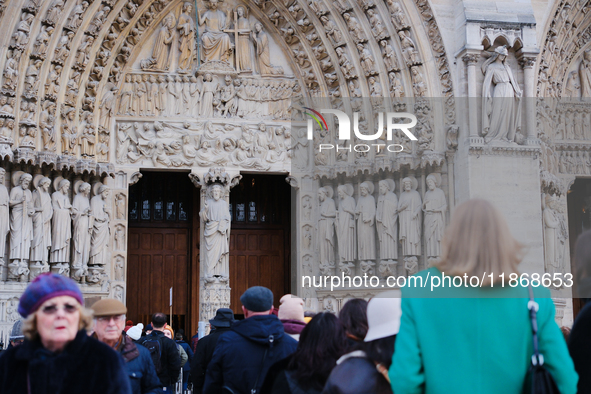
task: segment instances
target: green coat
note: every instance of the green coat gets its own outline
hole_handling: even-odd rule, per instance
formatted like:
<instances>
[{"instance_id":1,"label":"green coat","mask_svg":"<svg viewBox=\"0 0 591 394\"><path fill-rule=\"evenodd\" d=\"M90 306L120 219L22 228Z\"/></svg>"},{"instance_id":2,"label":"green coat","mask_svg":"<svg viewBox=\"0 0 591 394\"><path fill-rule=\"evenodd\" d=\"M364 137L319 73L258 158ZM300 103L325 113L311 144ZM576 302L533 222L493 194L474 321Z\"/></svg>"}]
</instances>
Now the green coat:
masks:
<instances>
[{"instance_id":1,"label":"green coat","mask_svg":"<svg viewBox=\"0 0 591 394\"><path fill-rule=\"evenodd\" d=\"M389 372L394 394L424 393L431 394L521 394L526 373L530 364L533 351L531 327L527 306L529 298L527 287L510 288L505 279L505 288L435 288L433 292L428 288L403 288L401 328L396 340L392 365ZM562 394L576 394L578 377L562 334L554 320L555 308L547 288L534 288L534 296L540 307L538 314L540 353L544 355L545 365L554 377ZM424 278L429 274L441 276L441 272L434 267L417 274Z\"/></svg>"}]
</instances>

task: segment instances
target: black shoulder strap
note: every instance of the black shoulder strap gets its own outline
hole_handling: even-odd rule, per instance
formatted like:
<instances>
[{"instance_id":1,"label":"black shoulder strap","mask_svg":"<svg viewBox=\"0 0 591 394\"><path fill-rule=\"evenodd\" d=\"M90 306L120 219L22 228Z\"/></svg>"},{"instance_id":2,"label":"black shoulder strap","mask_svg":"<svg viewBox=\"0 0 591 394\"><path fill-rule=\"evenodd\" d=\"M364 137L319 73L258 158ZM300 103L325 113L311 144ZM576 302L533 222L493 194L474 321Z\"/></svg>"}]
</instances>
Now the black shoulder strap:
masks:
<instances>
[{"instance_id":1,"label":"black shoulder strap","mask_svg":"<svg viewBox=\"0 0 591 394\"><path fill-rule=\"evenodd\" d=\"M528 308L529 310L532 330L533 350L532 361L532 365L544 365L544 360L543 356L539 352L538 328L537 319L537 312L539 309L539 303L535 302L534 297L533 290L531 285L528 286L529 296Z\"/></svg>"},{"instance_id":2,"label":"black shoulder strap","mask_svg":"<svg viewBox=\"0 0 591 394\"><path fill-rule=\"evenodd\" d=\"M256 394L257 392L257 388L258 382L260 378L264 368L264 364L269 348L269 347L273 346L274 339L274 335L270 335L268 339L269 341L269 346L265 348L265 350L263 358L261 364L260 370L256 380L254 386L251 390L251 394Z\"/></svg>"}]
</instances>

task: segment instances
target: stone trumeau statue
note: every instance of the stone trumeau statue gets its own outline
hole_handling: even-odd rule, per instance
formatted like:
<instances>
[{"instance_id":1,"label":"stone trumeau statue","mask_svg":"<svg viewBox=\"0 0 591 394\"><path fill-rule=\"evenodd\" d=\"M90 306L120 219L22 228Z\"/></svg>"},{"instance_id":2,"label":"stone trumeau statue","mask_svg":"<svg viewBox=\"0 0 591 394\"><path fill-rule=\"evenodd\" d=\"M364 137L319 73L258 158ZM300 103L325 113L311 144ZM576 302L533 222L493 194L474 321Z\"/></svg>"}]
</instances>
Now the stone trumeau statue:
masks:
<instances>
[{"instance_id":1,"label":"stone trumeau statue","mask_svg":"<svg viewBox=\"0 0 591 394\"><path fill-rule=\"evenodd\" d=\"M228 258L229 250L229 233L231 218L228 204L223 197L224 190L222 186L218 184L211 185L211 198L207 199L200 213L205 226L203 231L205 243L204 254L205 252L205 269L207 277L219 276L226 279L229 275L229 262Z\"/></svg>"},{"instance_id":2,"label":"stone trumeau statue","mask_svg":"<svg viewBox=\"0 0 591 394\"><path fill-rule=\"evenodd\" d=\"M59 177L54 180L54 189L57 189L52 195L53 216L52 227L52 239L50 260L52 272L63 274L69 276L70 247L71 233L71 204L68 195L70 184L68 180Z\"/></svg>"}]
</instances>

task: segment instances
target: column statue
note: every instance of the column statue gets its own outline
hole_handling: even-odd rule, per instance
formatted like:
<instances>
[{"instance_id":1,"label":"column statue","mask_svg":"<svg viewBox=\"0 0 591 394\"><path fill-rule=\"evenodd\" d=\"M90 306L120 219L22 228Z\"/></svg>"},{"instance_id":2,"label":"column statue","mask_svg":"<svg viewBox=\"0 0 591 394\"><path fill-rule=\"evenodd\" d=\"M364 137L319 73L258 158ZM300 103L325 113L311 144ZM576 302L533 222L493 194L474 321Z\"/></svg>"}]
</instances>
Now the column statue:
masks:
<instances>
[{"instance_id":1,"label":"column statue","mask_svg":"<svg viewBox=\"0 0 591 394\"><path fill-rule=\"evenodd\" d=\"M5 254L6 242L6 237L9 231L9 194L7 189L4 183L5 179L6 170L0 167L0 267L4 266L5 264L4 258Z\"/></svg>"},{"instance_id":2,"label":"column statue","mask_svg":"<svg viewBox=\"0 0 591 394\"><path fill-rule=\"evenodd\" d=\"M375 266L376 252L375 222L376 208L375 198L373 196L374 186L372 182L362 182L360 186L360 196L356 208L357 224L358 246L358 256L360 263L360 267L369 274L373 274L372 266Z\"/></svg>"},{"instance_id":3,"label":"column statue","mask_svg":"<svg viewBox=\"0 0 591 394\"><path fill-rule=\"evenodd\" d=\"M320 204L319 209L318 234L318 239L320 250L319 262L321 266L325 267L331 271L335 267L334 244L336 208L333 198L333 189L329 186L325 186L318 189L318 196Z\"/></svg>"},{"instance_id":4,"label":"column statue","mask_svg":"<svg viewBox=\"0 0 591 394\"><path fill-rule=\"evenodd\" d=\"M90 184L81 181L77 181L74 186L75 195L73 200L72 207L73 235L73 241L72 278L79 280L83 277L88 275L88 265L91 241L91 235L94 223L91 216L91 212L89 200L89 196L91 188Z\"/></svg>"},{"instance_id":5,"label":"column statue","mask_svg":"<svg viewBox=\"0 0 591 394\"><path fill-rule=\"evenodd\" d=\"M228 278L229 274L229 262L228 258L229 252L229 233L231 218L228 204L223 197L224 190L222 186L218 184L214 184L210 189L212 197L206 200L200 214L205 226L204 229L206 273L206 277L217 277Z\"/></svg>"},{"instance_id":6,"label":"column statue","mask_svg":"<svg viewBox=\"0 0 591 394\"><path fill-rule=\"evenodd\" d=\"M35 189L32 194L33 205L35 212L32 217L33 225L33 234L30 259L31 261L31 279L44 272L49 272L48 258L51 247L51 219L53 215L53 210L51 198L49 190L51 179L37 174L33 182Z\"/></svg>"},{"instance_id":7,"label":"column statue","mask_svg":"<svg viewBox=\"0 0 591 394\"><path fill-rule=\"evenodd\" d=\"M336 219L339 260L339 269L344 272L354 266L353 263L357 256L357 250L355 220L355 213L356 203L352 196L354 191L352 184L348 184L338 186L337 190L340 201Z\"/></svg>"},{"instance_id":8,"label":"column statue","mask_svg":"<svg viewBox=\"0 0 591 394\"><path fill-rule=\"evenodd\" d=\"M97 187L95 184L96 194L91 200L90 205L90 214L93 218L93 224L90 247L90 257L89 264L93 265L104 266L108 261L109 254L108 251L108 244L110 236L109 222L110 218L110 210L106 202L109 195L109 189L106 185L100 184Z\"/></svg>"},{"instance_id":9,"label":"column statue","mask_svg":"<svg viewBox=\"0 0 591 394\"><path fill-rule=\"evenodd\" d=\"M33 233L32 228L32 216L35 211L32 202L32 195L29 186L32 179L31 175L18 170L13 175L13 187L10 192L9 199L9 206L11 207L10 224L10 261L8 277L13 280L27 281L29 272L28 265L32 237Z\"/></svg>"},{"instance_id":10,"label":"column statue","mask_svg":"<svg viewBox=\"0 0 591 394\"><path fill-rule=\"evenodd\" d=\"M400 196L398 208L400 227L400 241L402 245L402 253L405 259L405 268L409 273L414 273L418 271L418 259L415 257L421 255L421 214L422 202L420 194L416 191L418 183L415 177L405 177L402 182L403 191Z\"/></svg>"},{"instance_id":11,"label":"column statue","mask_svg":"<svg viewBox=\"0 0 591 394\"><path fill-rule=\"evenodd\" d=\"M50 260L53 272L69 276L70 245L71 233L71 220L70 216L71 210L71 204L68 195L70 184L68 180L59 177L54 180L54 187L56 190L52 195L53 216L52 227L52 240Z\"/></svg>"},{"instance_id":12,"label":"column statue","mask_svg":"<svg viewBox=\"0 0 591 394\"><path fill-rule=\"evenodd\" d=\"M427 176L426 180L428 191L426 192L423 204L424 220L424 229L425 249L426 257L430 260L438 258L441 253L440 243L443 236L445 225L445 213L447 208L447 204L444 192L439 188L441 181L441 175L437 173L432 173Z\"/></svg>"},{"instance_id":13,"label":"column statue","mask_svg":"<svg viewBox=\"0 0 591 394\"><path fill-rule=\"evenodd\" d=\"M398 254L398 197L394 194L395 186L395 182L390 179L379 181L379 194L376 212L376 220L380 249L380 256L379 273L383 276L391 275L396 273L395 266L397 264Z\"/></svg>"}]
</instances>

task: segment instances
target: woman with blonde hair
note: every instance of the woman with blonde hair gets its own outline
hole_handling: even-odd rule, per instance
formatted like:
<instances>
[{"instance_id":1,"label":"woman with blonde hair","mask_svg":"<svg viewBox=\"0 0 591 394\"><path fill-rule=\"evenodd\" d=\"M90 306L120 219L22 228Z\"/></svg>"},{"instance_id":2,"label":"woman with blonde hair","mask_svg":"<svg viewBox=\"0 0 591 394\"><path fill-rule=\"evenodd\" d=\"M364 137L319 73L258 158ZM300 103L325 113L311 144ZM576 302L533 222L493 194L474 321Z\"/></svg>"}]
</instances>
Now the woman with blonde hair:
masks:
<instances>
[{"instance_id":1,"label":"woman with blonde hair","mask_svg":"<svg viewBox=\"0 0 591 394\"><path fill-rule=\"evenodd\" d=\"M442 256L436 266L419 273L416 286L410 279L402 290L402 312L401 325L389 374L393 391L398 394L411 393L473 393L484 394L491 393L518 394L523 393L525 378L533 356L532 329L528 307L530 290L516 281L509 285L510 274L519 274L518 267L524 247L513 238L502 215L488 201L476 199L468 201L457 207L442 240ZM554 320L555 309L548 290L539 285L532 290L539 309L537 313L539 349L545 360L544 366L552 375L562 394L576 394L578 378L560 330ZM427 282L426 287L420 287L421 280Z\"/></svg>"},{"instance_id":2,"label":"woman with blonde hair","mask_svg":"<svg viewBox=\"0 0 591 394\"><path fill-rule=\"evenodd\" d=\"M88 336L86 330L92 326L92 312L83 307L84 299L76 283L71 279L52 273L46 273L38 276L26 289L20 299L18 310L24 319L23 328L25 339L23 344L3 352L0 358L0 392L4 394L17 393L83 393L131 393L129 380L121 357L110 347Z\"/></svg>"}]
</instances>

